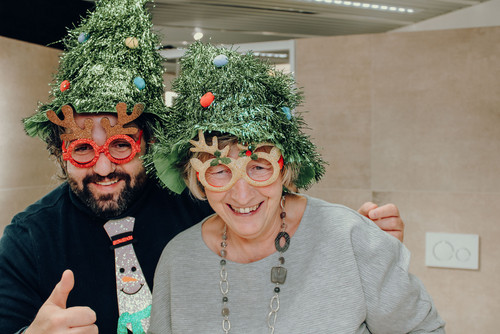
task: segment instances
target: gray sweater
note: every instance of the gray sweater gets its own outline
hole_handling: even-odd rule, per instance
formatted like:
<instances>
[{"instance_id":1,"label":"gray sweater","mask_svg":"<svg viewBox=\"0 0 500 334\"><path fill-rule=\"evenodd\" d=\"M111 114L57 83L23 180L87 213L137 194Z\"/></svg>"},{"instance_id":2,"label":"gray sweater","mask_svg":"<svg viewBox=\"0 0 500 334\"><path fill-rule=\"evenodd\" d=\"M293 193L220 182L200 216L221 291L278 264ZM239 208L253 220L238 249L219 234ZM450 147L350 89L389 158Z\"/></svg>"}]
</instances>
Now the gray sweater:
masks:
<instances>
[{"instance_id":1,"label":"gray sweater","mask_svg":"<svg viewBox=\"0 0 500 334\"><path fill-rule=\"evenodd\" d=\"M308 202L301 222L291 241L290 247L284 255L288 272L285 284L281 286L280 304L275 334L334 333L444 333L444 323L437 313L431 298L418 278L408 273L409 251L395 238L382 231L372 222L346 207L307 197ZM155 274L151 323L149 333L165 334L170 333L223 333L221 312L222 296L219 286L220 257L207 248L201 236L201 222L174 238L164 250ZM275 253L266 258L250 264L241 264L229 261L226 266L229 281L228 306L230 310L231 334L268 333L267 320L270 299L273 295L274 284L270 282L270 272L272 267L277 265L279 254Z\"/></svg>"}]
</instances>

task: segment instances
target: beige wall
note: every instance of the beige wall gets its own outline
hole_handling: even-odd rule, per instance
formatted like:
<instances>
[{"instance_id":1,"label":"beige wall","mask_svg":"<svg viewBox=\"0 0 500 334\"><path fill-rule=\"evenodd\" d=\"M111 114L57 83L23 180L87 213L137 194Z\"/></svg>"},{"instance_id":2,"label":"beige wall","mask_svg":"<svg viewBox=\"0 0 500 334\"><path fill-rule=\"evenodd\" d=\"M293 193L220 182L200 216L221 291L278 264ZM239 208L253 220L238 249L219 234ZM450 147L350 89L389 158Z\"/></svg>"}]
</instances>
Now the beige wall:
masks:
<instances>
[{"instance_id":1,"label":"beige wall","mask_svg":"<svg viewBox=\"0 0 500 334\"><path fill-rule=\"evenodd\" d=\"M373 200L379 203L394 202L399 206L407 226L405 243L412 252L412 271L422 279L432 294L451 334L497 332L494 316L500 312L500 287L497 283L500 276L500 226L496 209L500 201L500 72L500 28L490 28L408 33L398 33L298 40L296 73L299 84L305 87L307 119L316 139L330 165L325 179L309 191L312 195L357 208L363 201ZM48 84L58 63L58 51L51 49L0 37L0 103L3 120L0 125L5 137L1 144L6 158L1 161L0 195L1 215L0 233L11 217L57 184L52 176L56 170L40 141L24 135L20 120L33 112L37 102L47 100ZM427 232L475 233L480 235L480 269L476 271L429 268L424 265L424 237Z\"/></svg>"},{"instance_id":2,"label":"beige wall","mask_svg":"<svg viewBox=\"0 0 500 334\"><path fill-rule=\"evenodd\" d=\"M58 50L18 41L0 36L0 112L2 118L0 122L0 132L3 136L0 142L0 151L4 157L0 161L0 235L15 213L20 211L57 185L57 181L51 177L55 174L56 169L53 161L49 160L48 154L42 141L30 138L24 134L21 119L34 113L38 101L47 101L49 88L48 84L58 65Z\"/></svg>"},{"instance_id":3,"label":"beige wall","mask_svg":"<svg viewBox=\"0 0 500 334\"><path fill-rule=\"evenodd\" d=\"M497 333L496 314L500 313L500 246L500 227L497 209L500 200L500 27L456 30L379 34L297 40L296 45L296 74L299 85L304 87L306 99L305 109L310 111L306 116L313 135L330 164L325 180L308 191L314 195L354 207L367 200L383 203L392 202L398 204L406 224L405 243L412 253L411 270L422 279L433 297L443 318L447 321L447 334ZM480 235L480 270L467 270L425 267L425 232L471 233Z\"/></svg>"}]
</instances>

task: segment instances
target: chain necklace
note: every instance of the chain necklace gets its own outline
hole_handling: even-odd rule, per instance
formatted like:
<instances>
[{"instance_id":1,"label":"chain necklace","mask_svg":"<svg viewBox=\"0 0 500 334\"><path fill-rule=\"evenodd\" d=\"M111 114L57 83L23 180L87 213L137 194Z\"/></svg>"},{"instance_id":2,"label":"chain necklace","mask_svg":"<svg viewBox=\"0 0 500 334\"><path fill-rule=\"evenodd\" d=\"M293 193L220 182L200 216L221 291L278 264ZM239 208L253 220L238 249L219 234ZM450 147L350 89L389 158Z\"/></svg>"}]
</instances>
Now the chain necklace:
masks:
<instances>
[{"instance_id":1,"label":"chain necklace","mask_svg":"<svg viewBox=\"0 0 500 334\"><path fill-rule=\"evenodd\" d=\"M282 254L289 248L290 242L290 235L285 231L286 227L285 221L286 213L284 210L285 202L285 197L283 194L280 204L282 211L280 214L281 222L281 229L275 239L275 245L276 249L279 253L279 265L271 268L271 281L274 285L274 293L269 304L270 310L267 316L267 322L270 334L274 334L277 316L280 306L280 301L279 297L280 289L280 285L284 284L286 279L287 269L282 265L286 262ZM222 329L225 334L229 333L231 326L229 318L229 309L228 304L229 300L228 296L229 290L229 283L227 279L226 260L227 253L226 249L227 245L227 226L225 223L222 235L220 257L221 255L220 266L220 290L222 294L222 309L221 313L223 318L222 323ZM282 247L281 243L281 238L285 241Z\"/></svg>"}]
</instances>

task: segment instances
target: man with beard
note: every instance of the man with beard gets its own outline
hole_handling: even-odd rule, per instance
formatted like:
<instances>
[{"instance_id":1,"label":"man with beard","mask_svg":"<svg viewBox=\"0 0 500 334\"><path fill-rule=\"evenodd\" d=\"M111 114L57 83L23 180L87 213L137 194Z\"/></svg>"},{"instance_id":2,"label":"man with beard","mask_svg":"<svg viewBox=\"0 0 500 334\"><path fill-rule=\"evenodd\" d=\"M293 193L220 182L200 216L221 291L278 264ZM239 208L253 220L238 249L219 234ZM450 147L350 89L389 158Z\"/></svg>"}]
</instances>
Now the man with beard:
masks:
<instances>
[{"instance_id":1,"label":"man with beard","mask_svg":"<svg viewBox=\"0 0 500 334\"><path fill-rule=\"evenodd\" d=\"M101 0L96 2L95 10L82 20L79 26L69 30L52 87L50 102L39 105L36 113L24 121L25 131L31 136L40 138L47 143L47 148L60 164L64 183L16 216L6 228L0 241L0 333L98 333L144 333L148 326L154 271L161 252L170 239L211 212L206 205L195 202L187 195L175 196L157 186L156 181L148 178L143 163L155 127L161 125L165 114L162 58L158 53L159 38L152 32L151 19L145 7L147 0Z\"/></svg>"},{"instance_id":2,"label":"man with beard","mask_svg":"<svg viewBox=\"0 0 500 334\"><path fill-rule=\"evenodd\" d=\"M117 333L117 322L132 312L121 311L117 304L127 309L125 297L131 300L129 304L138 302L116 288L121 283L131 287L137 281L142 282L143 298L150 298L150 289L156 264L164 246L175 235L211 212L205 204L195 202L186 195L174 196L157 186L155 181L147 177L142 158L146 152L151 130L145 121L151 115L143 114L127 124L120 123L120 113L75 113L67 105L63 120L53 113L47 113L53 122L54 133L61 133L58 145L48 146L53 151L63 147L60 158L67 181L23 212L16 215L5 231L0 243L0 332L51 333L72 329L82 333ZM117 268L120 259L114 244L127 237L132 238L134 253ZM135 228L119 233L118 238L109 235L107 227L108 223L119 222L131 217L135 221ZM76 134L83 128L86 135ZM129 266L126 262L135 260L134 264ZM134 110L142 110L140 103ZM121 269L126 276L119 277Z\"/></svg>"},{"instance_id":3,"label":"man with beard","mask_svg":"<svg viewBox=\"0 0 500 334\"><path fill-rule=\"evenodd\" d=\"M151 21L144 8L145 0L99 0L94 12L77 27L69 31L65 44L67 51L62 55L51 93L53 101L38 107L38 112L23 122L28 135L42 138L47 144L47 148L60 164L64 183L14 217L0 240L0 333L126 333L145 333L148 326L154 271L162 250L171 238L208 215L211 211L206 204L194 201L186 194L172 195L147 177L142 158L147 152L155 127L161 126L166 109L163 103L162 62L156 50L157 38L151 31ZM402 240L403 224L396 206L388 205L378 208L375 204L366 203L360 210L378 223L381 227ZM117 30L117 22L128 22Z\"/></svg>"},{"instance_id":4,"label":"man with beard","mask_svg":"<svg viewBox=\"0 0 500 334\"><path fill-rule=\"evenodd\" d=\"M96 160L94 165L83 168L78 164L71 163L65 167L68 175L68 182L71 189L77 196L94 214L109 218L116 217L123 213L128 207L142 192L146 184L147 176L140 159L132 159L129 163L115 164L108 158L104 157ZM77 126L83 127L85 120L89 119L93 121L94 126L92 129L92 139L98 146L102 146L108 138L104 129L101 124L104 117L110 120L112 126L116 125L117 119L114 114L102 114L93 115L91 114L78 114L74 115L74 119ZM145 143L142 139L140 146L140 152L146 152ZM139 130L131 138L135 141L139 140L138 136ZM116 143L122 146L127 145L131 147L133 145L126 142ZM90 158L95 156L93 150L89 146ZM80 150L85 150L85 147L73 148L73 151Z\"/></svg>"}]
</instances>

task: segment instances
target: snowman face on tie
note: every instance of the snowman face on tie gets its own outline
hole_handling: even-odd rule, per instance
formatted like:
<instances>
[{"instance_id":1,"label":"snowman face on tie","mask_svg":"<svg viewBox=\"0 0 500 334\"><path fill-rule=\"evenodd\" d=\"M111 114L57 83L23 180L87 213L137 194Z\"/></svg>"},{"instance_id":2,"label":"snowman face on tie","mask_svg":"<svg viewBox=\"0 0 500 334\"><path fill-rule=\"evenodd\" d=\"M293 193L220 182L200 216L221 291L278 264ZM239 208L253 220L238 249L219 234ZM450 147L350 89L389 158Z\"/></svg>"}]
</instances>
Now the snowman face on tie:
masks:
<instances>
[{"instance_id":1,"label":"snowman face on tie","mask_svg":"<svg viewBox=\"0 0 500 334\"><path fill-rule=\"evenodd\" d=\"M131 217L128 217L122 220L110 221L105 224L105 228L112 241L112 247L115 253L115 265L117 290L119 294L134 295L141 291L144 286L146 286L146 290L149 290L147 283L134 250L133 244L135 241L132 233L135 219Z\"/></svg>"},{"instance_id":2,"label":"snowman face on tie","mask_svg":"<svg viewBox=\"0 0 500 334\"><path fill-rule=\"evenodd\" d=\"M118 290L128 295L132 295L138 293L142 288L145 285L144 276L141 271L141 268L134 263L134 261L124 261L129 263L124 263L120 265L116 265L120 268L117 268L117 286Z\"/></svg>"}]
</instances>

